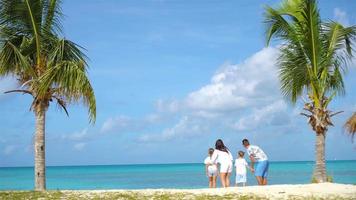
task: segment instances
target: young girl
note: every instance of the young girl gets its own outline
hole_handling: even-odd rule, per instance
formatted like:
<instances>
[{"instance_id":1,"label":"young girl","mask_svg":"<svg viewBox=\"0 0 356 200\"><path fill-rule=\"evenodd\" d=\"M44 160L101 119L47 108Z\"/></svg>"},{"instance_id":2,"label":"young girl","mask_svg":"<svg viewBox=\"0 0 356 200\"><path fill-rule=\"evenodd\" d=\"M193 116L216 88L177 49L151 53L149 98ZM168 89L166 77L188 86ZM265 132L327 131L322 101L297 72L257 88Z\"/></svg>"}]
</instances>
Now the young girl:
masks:
<instances>
[{"instance_id":1,"label":"young girl","mask_svg":"<svg viewBox=\"0 0 356 200\"><path fill-rule=\"evenodd\" d=\"M249 166L245 159L244 158L244 153L243 151L239 151L238 153L238 157L235 161L236 175L236 185L237 187L239 183L242 183L243 186L245 186L247 181L247 175L246 168L250 168L248 169L252 170Z\"/></svg>"},{"instance_id":2,"label":"young girl","mask_svg":"<svg viewBox=\"0 0 356 200\"><path fill-rule=\"evenodd\" d=\"M204 161L205 166L206 164L206 174L209 179L209 187L211 188L215 188L216 186L217 174L218 176L217 164L216 162L212 160L212 156L214 152L214 150L213 148L209 148L208 152L208 156Z\"/></svg>"}]
</instances>

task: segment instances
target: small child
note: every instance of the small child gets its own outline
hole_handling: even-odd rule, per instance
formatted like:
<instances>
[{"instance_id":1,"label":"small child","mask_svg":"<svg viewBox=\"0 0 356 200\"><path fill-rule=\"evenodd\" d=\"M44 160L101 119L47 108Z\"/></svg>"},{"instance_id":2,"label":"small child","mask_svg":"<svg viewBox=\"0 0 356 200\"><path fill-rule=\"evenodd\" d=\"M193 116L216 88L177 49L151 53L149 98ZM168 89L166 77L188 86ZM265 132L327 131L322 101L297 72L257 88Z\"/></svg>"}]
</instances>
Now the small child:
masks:
<instances>
[{"instance_id":1,"label":"small child","mask_svg":"<svg viewBox=\"0 0 356 200\"><path fill-rule=\"evenodd\" d=\"M243 151L239 151L238 153L238 157L239 158L235 159L236 177L236 185L237 187L239 183L242 183L243 186L246 186L247 178L247 174L246 167L252 170L248 165L248 164L244 158L244 153Z\"/></svg>"},{"instance_id":2,"label":"small child","mask_svg":"<svg viewBox=\"0 0 356 200\"><path fill-rule=\"evenodd\" d=\"M218 175L217 163L216 162L212 160L212 156L214 152L214 150L213 148L209 148L208 152L208 156L204 161L205 166L206 174L209 179L209 187L212 188L216 188L217 175Z\"/></svg>"}]
</instances>

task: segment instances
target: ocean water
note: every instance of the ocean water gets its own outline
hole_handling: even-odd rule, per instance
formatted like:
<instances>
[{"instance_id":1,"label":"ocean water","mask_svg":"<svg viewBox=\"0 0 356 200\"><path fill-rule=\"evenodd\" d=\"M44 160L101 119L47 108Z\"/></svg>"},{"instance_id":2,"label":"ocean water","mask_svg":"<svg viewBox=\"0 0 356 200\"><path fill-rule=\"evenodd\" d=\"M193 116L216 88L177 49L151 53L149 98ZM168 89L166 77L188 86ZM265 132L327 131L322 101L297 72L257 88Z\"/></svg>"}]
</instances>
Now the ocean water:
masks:
<instances>
[{"instance_id":1,"label":"ocean water","mask_svg":"<svg viewBox=\"0 0 356 200\"><path fill-rule=\"evenodd\" d=\"M96 166L55 166L47 168L47 189L132 189L155 188L203 188L207 187L207 179L205 175L203 164L151 164L147 165L118 165ZM313 166L313 162L309 161L299 161L297 162L271 162L269 172L269 184L297 184L310 183ZM33 167L2 167L0 170L0 190L30 190L34 188L33 179ZM328 174L332 175L335 183L339 183L356 184L356 161L328 161L327 166ZM248 175L247 185L256 185L255 179L250 172ZM233 174L230 181L234 181L235 177Z\"/></svg>"}]
</instances>

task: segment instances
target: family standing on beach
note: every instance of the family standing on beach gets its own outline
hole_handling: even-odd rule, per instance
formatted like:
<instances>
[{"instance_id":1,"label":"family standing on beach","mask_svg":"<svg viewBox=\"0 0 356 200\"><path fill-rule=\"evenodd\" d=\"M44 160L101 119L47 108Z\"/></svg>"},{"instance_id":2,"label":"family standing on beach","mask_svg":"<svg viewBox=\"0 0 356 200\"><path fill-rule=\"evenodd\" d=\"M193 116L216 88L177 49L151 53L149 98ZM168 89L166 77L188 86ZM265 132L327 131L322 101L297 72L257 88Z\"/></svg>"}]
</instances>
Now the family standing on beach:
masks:
<instances>
[{"instance_id":1,"label":"family standing on beach","mask_svg":"<svg viewBox=\"0 0 356 200\"><path fill-rule=\"evenodd\" d=\"M208 151L208 157L204 161L206 168L206 174L209 179L209 187L214 188L216 187L217 177L220 176L222 187L230 187L230 177L233 170L233 166L235 166L236 178L235 185L241 184L245 187L247 180L247 172L246 168L250 169L250 170L255 176L259 185L267 185L267 181L268 169L269 165L268 158L262 149L255 145L251 145L247 139L242 140L242 144L245 148L251 162L250 167L244 158L244 151L239 151L236 159L235 160L235 165L233 165L233 157L231 153L227 147L226 147L221 139L218 139L215 144L215 149L211 148Z\"/></svg>"}]
</instances>

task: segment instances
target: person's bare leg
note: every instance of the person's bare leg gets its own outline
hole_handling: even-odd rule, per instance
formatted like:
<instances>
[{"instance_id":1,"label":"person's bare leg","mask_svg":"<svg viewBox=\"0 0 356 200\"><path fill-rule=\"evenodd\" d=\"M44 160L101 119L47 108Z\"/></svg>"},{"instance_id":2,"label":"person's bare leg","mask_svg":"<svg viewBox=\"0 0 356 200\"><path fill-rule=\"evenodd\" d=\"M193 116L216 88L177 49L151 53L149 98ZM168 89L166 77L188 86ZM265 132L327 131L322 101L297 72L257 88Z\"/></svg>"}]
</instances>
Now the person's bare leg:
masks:
<instances>
[{"instance_id":1,"label":"person's bare leg","mask_svg":"<svg viewBox=\"0 0 356 200\"><path fill-rule=\"evenodd\" d=\"M212 177L213 182L212 187L215 188L216 188L217 177L215 176Z\"/></svg>"},{"instance_id":2,"label":"person's bare leg","mask_svg":"<svg viewBox=\"0 0 356 200\"><path fill-rule=\"evenodd\" d=\"M222 186L223 187L225 188L226 186L226 182L225 182L227 174L228 173L220 173L220 177Z\"/></svg>"},{"instance_id":3,"label":"person's bare leg","mask_svg":"<svg viewBox=\"0 0 356 200\"><path fill-rule=\"evenodd\" d=\"M209 177L209 188L211 188L213 183L212 181L212 177Z\"/></svg>"},{"instance_id":4,"label":"person's bare leg","mask_svg":"<svg viewBox=\"0 0 356 200\"><path fill-rule=\"evenodd\" d=\"M230 179L231 173L227 173L227 175L225 179L226 180L225 184L226 182L226 187L229 187L230 185Z\"/></svg>"},{"instance_id":5,"label":"person's bare leg","mask_svg":"<svg viewBox=\"0 0 356 200\"><path fill-rule=\"evenodd\" d=\"M263 181L261 176L256 176L256 177L258 184L259 185L263 185Z\"/></svg>"},{"instance_id":6,"label":"person's bare leg","mask_svg":"<svg viewBox=\"0 0 356 200\"><path fill-rule=\"evenodd\" d=\"M267 178L263 178L262 180L262 184L265 185L267 185Z\"/></svg>"}]
</instances>

